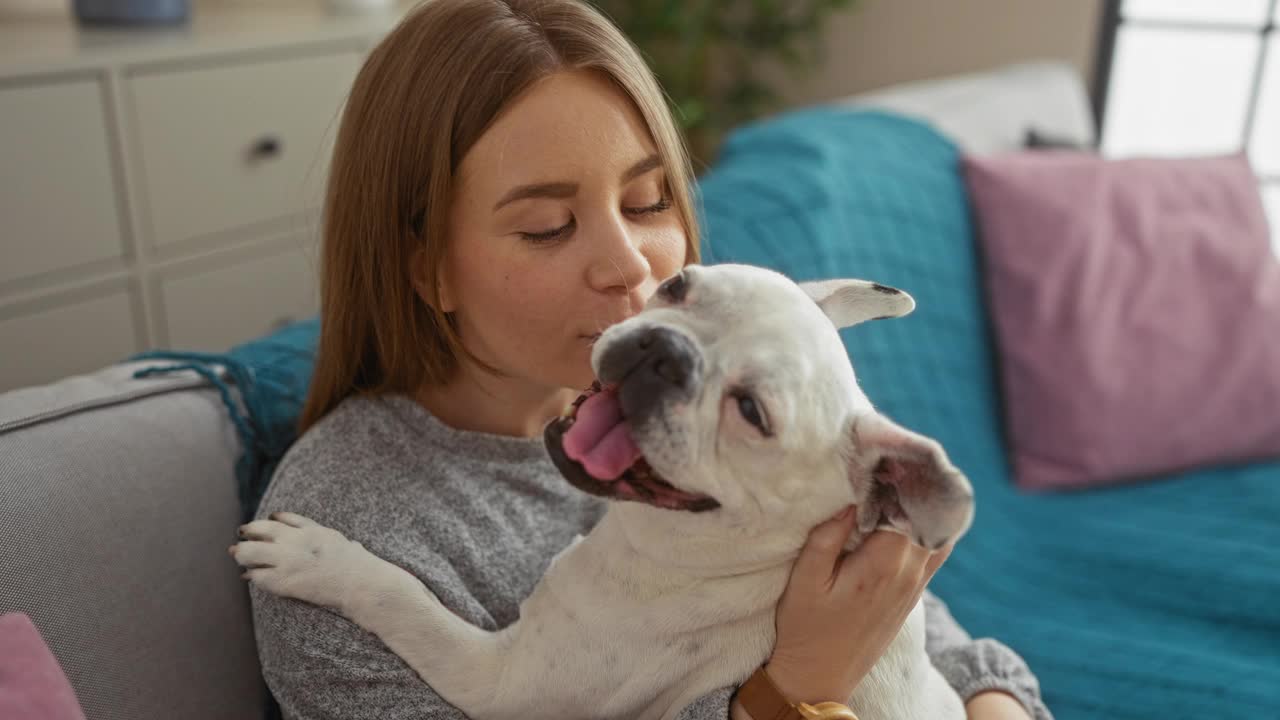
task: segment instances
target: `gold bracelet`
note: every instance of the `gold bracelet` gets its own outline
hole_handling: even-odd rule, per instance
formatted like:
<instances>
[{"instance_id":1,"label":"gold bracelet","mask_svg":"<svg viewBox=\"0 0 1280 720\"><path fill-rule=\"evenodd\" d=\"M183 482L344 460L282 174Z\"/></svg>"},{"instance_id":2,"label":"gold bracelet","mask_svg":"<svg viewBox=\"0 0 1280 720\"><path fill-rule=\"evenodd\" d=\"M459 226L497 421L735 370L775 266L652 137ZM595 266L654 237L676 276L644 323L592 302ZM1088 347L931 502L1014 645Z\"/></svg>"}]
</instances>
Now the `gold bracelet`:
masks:
<instances>
[{"instance_id":1,"label":"gold bracelet","mask_svg":"<svg viewBox=\"0 0 1280 720\"><path fill-rule=\"evenodd\" d=\"M794 705L798 712L807 720L858 720L857 716L847 706L834 702L823 702L813 706L802 702Z\"/></svg>"}]
</instances>

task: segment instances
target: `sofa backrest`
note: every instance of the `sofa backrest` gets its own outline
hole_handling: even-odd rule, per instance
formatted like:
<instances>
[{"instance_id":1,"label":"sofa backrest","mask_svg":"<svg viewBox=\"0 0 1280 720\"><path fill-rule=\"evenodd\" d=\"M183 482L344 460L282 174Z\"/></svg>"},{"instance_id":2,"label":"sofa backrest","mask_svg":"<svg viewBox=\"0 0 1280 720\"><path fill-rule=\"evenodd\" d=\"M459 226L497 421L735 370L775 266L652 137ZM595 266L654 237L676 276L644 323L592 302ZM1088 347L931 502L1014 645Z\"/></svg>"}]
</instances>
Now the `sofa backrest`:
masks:
<instances>
[{"instance_id":1,"label":"sofa backrest","mask_svg":"<svg viewBox=\"0 0 1280 720\"><path fill-rule=\"evenodd\" d=\"M88 718L95 720L203 720L262 717L266 694L257 659L247 593L226 548L234 542L240 513L233 468L240 446L219 395L192 373L132 380L133 371L147 362L112 366L93 374L0 395L0 612L23 611L32 619L66 673Z\"/></svg>"},{"instance_id":2,"label":"sofa backrest","mask_svg":"<svg viewBox=\"0 0 1280 720\"><path fill-rule=\"evenodd\" d=\"M1048 138L1087 146L1095 141L1096 131L1086 88L1075 67L1062 62L1044 61L1017 64L986 71L902 84L846 98L840 104L889 110L925 121L943 133L964 153L985 154L1022 148L1027 130L1034 130Z\"/></svg>"}]
</instances>

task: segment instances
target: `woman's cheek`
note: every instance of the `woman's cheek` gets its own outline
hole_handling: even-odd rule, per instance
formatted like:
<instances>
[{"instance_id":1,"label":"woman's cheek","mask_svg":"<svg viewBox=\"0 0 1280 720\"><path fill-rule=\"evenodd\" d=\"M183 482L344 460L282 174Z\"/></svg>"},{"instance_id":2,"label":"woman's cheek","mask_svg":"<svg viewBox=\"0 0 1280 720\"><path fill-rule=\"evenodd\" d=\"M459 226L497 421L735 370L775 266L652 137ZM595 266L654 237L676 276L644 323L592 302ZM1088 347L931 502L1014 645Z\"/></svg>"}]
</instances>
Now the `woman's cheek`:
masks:
<instances>
[{"instance_id":1,"label":"woman's cheek","mask_svg":"<svg viewBox=\"0 0 1280 720\"><path fill-rule=\"evenodd\" d=\"M567 290L573 286L563 280L557 281L558 276L545 270L542 272L534 271L522 277L513 277L504 284L501 291L505 297L504 301L515 315L528 325L525 330L550 324L562 325L568 318L567 311L574 304L566 301Z\"/></svg>"},{"instance_id":2,"label":"woman's cheek","mask_svg":"<svg viewBox=\"0 0 1280 720\"><path fill-rule=\"evenodd\" d=\"M662 280L678 271L687 262L688 248L687 237L677 222L674 226L665 228L652 239L650 251L647 255L653 273L656 279Z\"/></svg>"}]
</instances>

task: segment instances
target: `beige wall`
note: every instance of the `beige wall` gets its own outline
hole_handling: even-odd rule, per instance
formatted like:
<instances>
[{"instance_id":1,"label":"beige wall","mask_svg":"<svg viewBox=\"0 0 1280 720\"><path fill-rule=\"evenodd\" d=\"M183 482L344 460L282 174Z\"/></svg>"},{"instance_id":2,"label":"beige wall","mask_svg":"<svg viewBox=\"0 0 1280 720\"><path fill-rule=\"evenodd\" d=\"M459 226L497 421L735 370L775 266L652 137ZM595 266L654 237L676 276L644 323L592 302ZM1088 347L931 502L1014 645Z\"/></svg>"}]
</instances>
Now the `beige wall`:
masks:
<instances>
[{"instance_id":1,"label":"beige wall","mask_svg":"<svg viewBox=\"0 0 1280 720\"><path fill-rule=\"evenodd\" d=\"M0 19L4 19L8 15L24 15L33 13L42 14L70 14L73 0L0 0Z\"/></svg>"},{"instance_id":2,"label":"beige wall","mask_svg":"<svg viewBox=\"0 0 1280 720\"><path fill-rule=\"evenodd\" d=\"M1062 59L1078 67L1087 83L1091 78L1095 39L1101 15L1103 0L858 0L855 8L832 18L826 31L827 63L804 82L784 84L784 97L790 105L805 105L901 82L985 69L1013 62L1038 59Z\"/></svg>"},{"instance_id":3,"label":"beige wall","mask_svg":"<svg viewBox=\"0 0 1280 720\"><path fill-rule=\"evenodd\" d=\"M827 62L807 77L796 82L777 70L766 73L781 80L771 84L781 90L785 105L799 106L838 98L901 82L979 70L1019 61L1049 58L1069 61L1079 69L1087 83L1091 81L1093 54L1103 0L855 0L855 7L832 17L826 30ZM0 19L7 13L36 10L67 13L72 0L0 0Z\"/></svg>"},{"instance_id":4,"label":"beige wall","mask_svg":"<svg viewBox=\"0 0 1280 720\"><path fill-rule=\"evenodd\" d=\"M832 18L826 31L828 62L805 81L779 83L790 106L838 98L894 83L982 69L1016 61L1043 58L1062 59L1075 64L1089 81L1102 0L856 0L855 8ZM67 11L72 0L0 0L0 15L27 10Z\"/></svg>"}]
</instances>

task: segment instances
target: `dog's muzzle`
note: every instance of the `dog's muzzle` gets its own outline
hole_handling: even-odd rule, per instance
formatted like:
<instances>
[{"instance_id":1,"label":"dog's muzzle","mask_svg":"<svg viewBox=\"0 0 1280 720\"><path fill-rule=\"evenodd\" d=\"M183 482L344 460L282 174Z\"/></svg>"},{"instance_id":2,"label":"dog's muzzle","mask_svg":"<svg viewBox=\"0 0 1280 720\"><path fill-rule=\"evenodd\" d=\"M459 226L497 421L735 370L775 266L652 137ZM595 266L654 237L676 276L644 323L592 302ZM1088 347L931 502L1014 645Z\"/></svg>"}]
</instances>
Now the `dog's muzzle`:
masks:
<instances>
[{"instance_id":1,"label":"dog's muzzle","mask_svg":"<svg viewBox=\"0 0 1280 720\"><path fill-rule=\"evenodd\" d=\"M655 326L635 331L611 343L605 350L600 360L599 374L602 384L619 386L621 406L632 425L641 425L653 417L666 401L690 398L701 384L703 368L702 358L692 340L677 330L660 326Z\"/></svg>"},{"instance_id":2,"label":"dog's muzzle","mask_svg":"<svg viewBox=\"0 0 1280 720\"><path fill-rule=\"evenodd\" d=\"M617 500L637 501L667 509L704 512L720 507L714 498L675 487L650 466L635 443L633 431L658 416L666 402L685 399L696 393L702 378L702 360L693 342L675 330L651 326L608 341L599 360L599 380L573 404L567 414L549 423L543 435L552 461L571 484L585 492Z\"/></svg>"}]
</instances>

